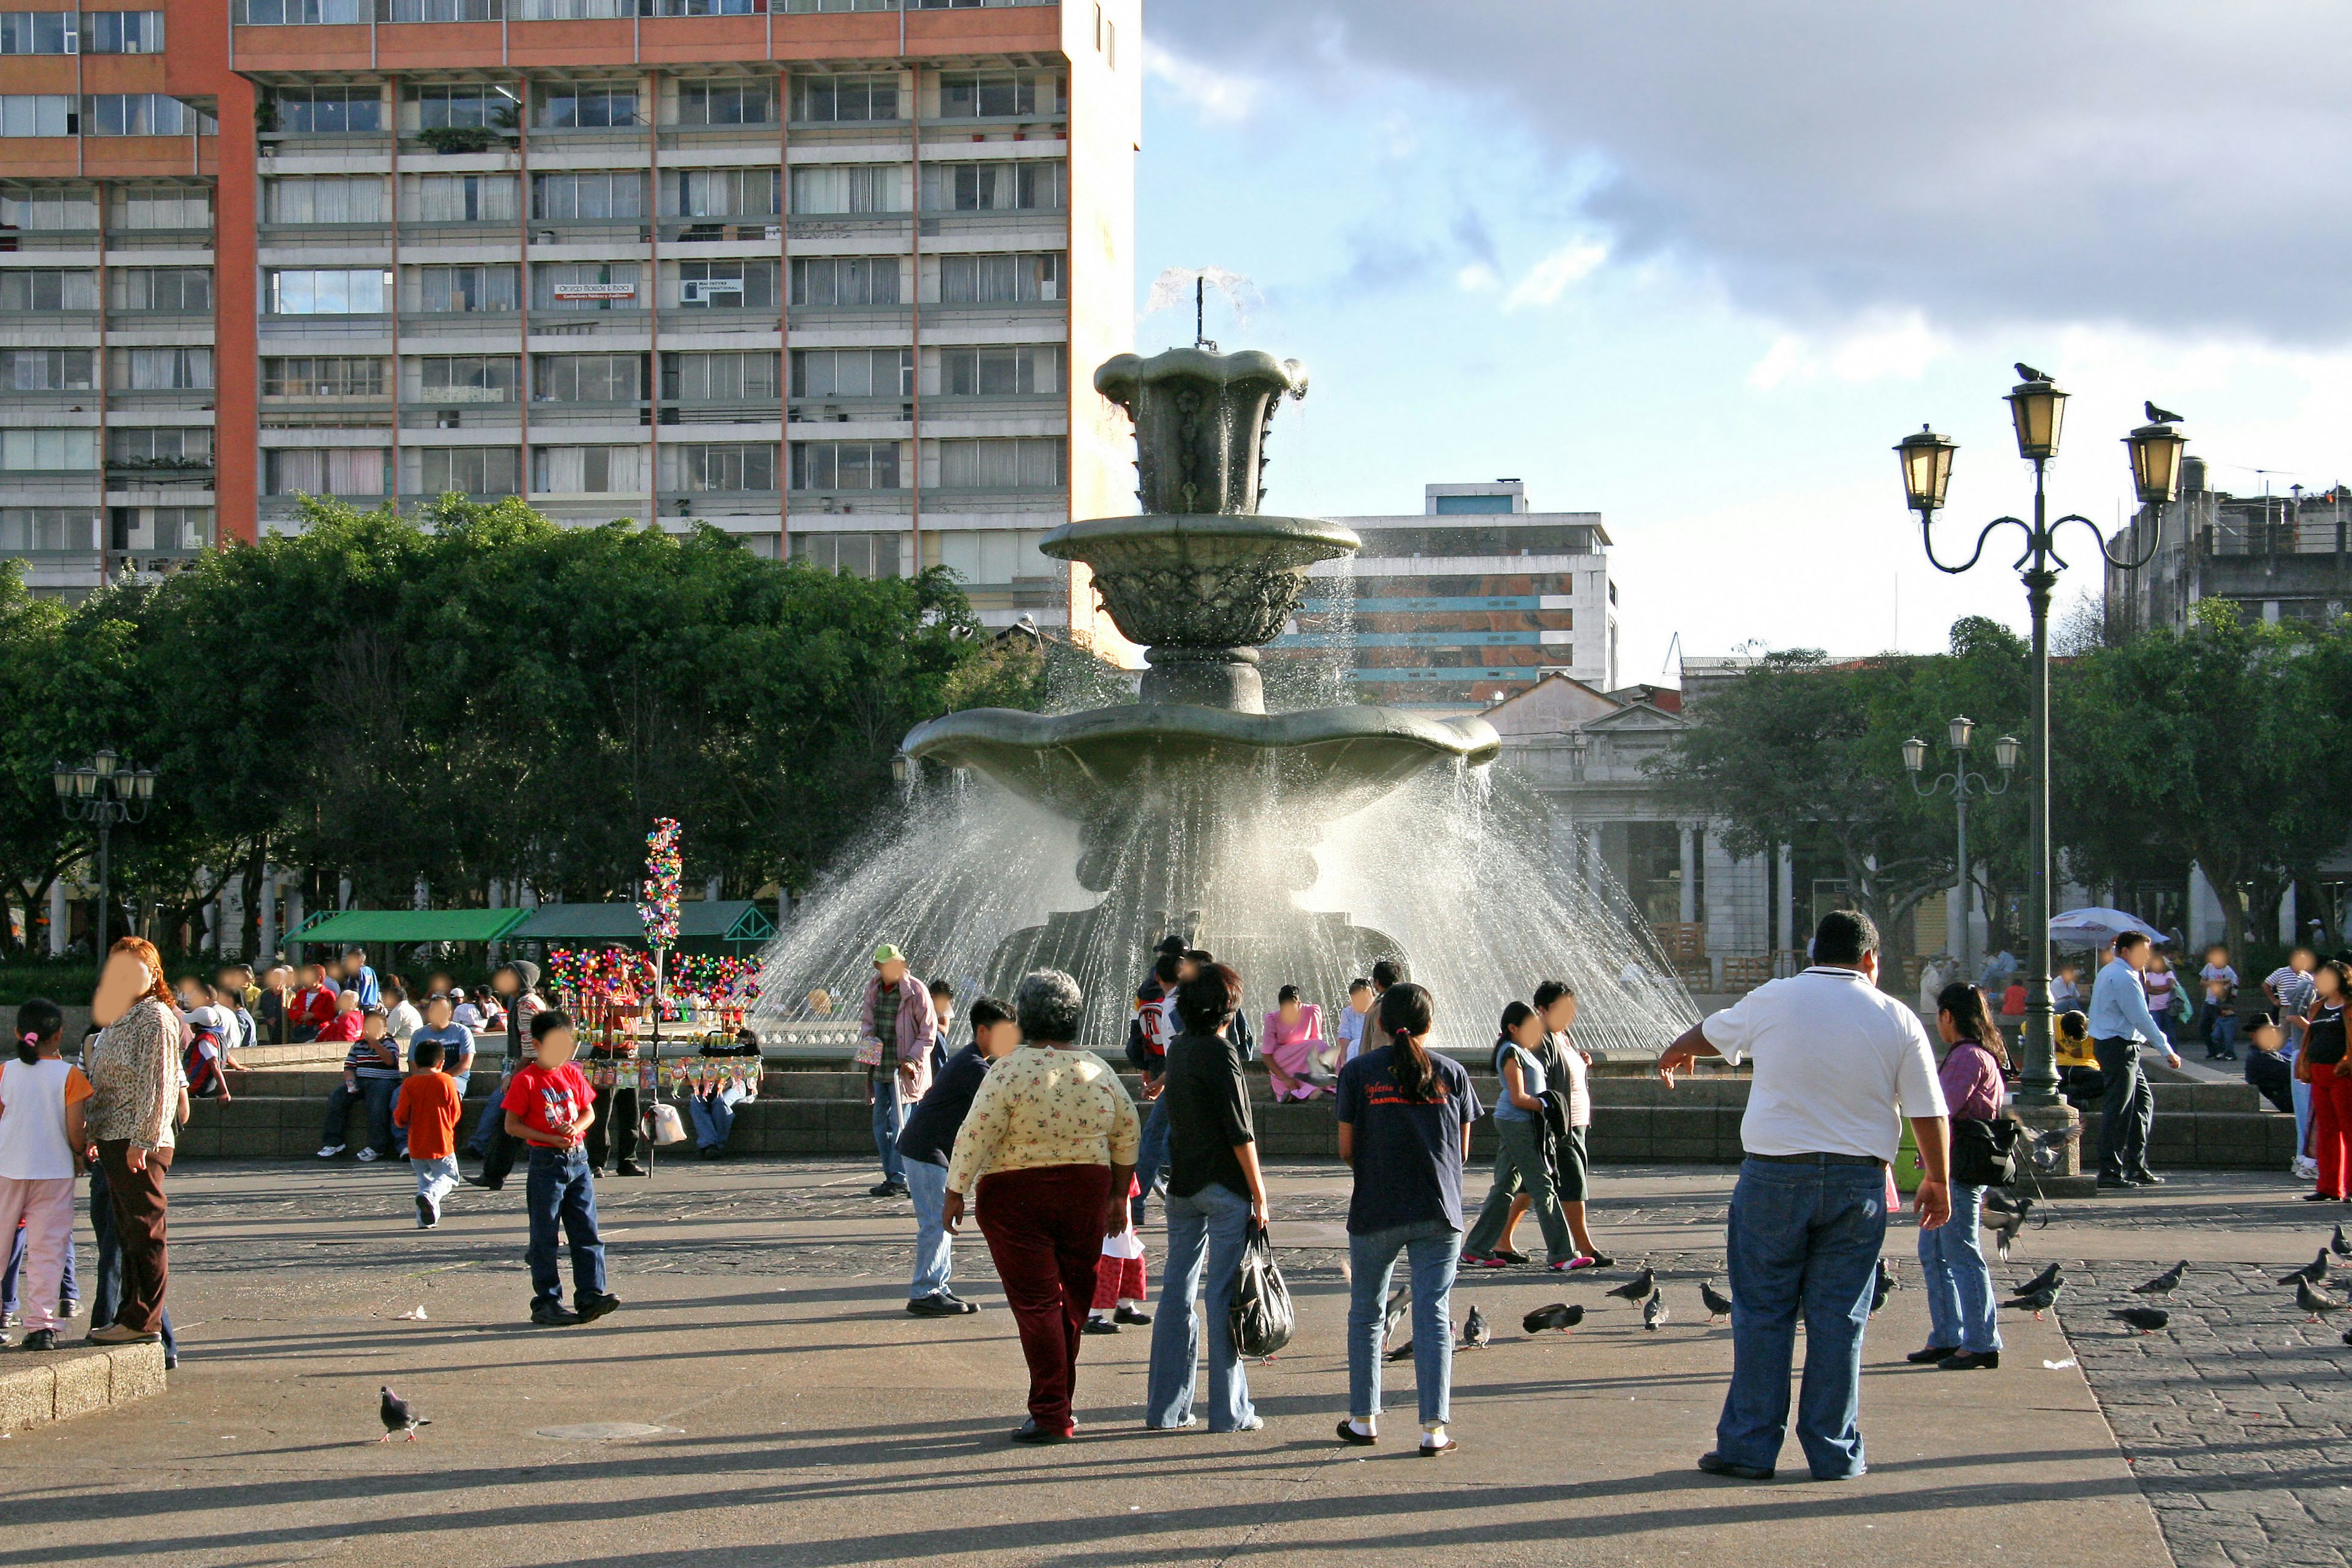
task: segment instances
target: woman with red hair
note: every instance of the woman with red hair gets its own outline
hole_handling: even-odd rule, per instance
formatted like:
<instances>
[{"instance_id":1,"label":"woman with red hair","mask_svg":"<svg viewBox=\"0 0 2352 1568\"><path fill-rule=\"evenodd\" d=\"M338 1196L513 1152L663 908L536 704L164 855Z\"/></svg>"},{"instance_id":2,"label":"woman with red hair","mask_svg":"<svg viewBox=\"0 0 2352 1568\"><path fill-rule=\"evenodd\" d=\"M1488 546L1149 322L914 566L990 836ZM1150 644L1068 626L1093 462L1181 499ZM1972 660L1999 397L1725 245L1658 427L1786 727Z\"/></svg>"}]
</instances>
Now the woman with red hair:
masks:
<instances>
[{"instance_id":1,"label":"woman with red hair","mask_svg":"<svg viewBox=\"0 0 2352 1568\"><path fill-rule=\"evenodd\" d=\"M152 1342L161 1336L167 1275L163 1175L173 1157L174 1120L181 1089L183 1030L156 948L142 938L126 936L111 944L92 1001L92 1017L102 1028L85 1052L93 1091L86 1115L92 1158L104 1171L115 1234L121 1250L121 1289L110 1323L92 1330L90 1341L102 1344Z\"/></svg>"}]
</instances>

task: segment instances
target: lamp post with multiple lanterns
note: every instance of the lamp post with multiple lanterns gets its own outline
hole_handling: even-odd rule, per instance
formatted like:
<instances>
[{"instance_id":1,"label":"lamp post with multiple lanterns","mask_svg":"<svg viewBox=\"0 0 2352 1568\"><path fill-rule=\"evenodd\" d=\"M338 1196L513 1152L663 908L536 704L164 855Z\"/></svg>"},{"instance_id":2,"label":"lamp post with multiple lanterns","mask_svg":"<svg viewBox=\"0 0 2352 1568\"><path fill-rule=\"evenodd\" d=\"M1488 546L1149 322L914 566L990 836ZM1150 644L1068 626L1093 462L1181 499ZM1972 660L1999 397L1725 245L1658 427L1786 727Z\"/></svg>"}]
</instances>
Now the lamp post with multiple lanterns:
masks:
<instances>
[{"instance_id":1,"label":"lamp post with multiple lanterns","mask_svg":"<svg viewBox=\"0 0 2352 1568\"><path fill-rule=\"evenodd\" d=\"M94 956L103 964L108 942L107 926L110 899L110 832L117 824L135 824L146 817L153 798L156 776L152 769L125 769L118 753L110 748L102 748L78 767L59 761L52 769L53 788L67 819L94 824L99 838L100 898L95 930Z\"/></svg>"},{"instance_id":2,"label":"lamp post with multiple lanterns","mask_svg":"<svg viewBox=\"0 0 2352 1568\"><path fill-rule=\"evenodd\" d=\"M1961 896L1956 952L1964 977L1974 976L1970 921L1974 900L1968 846L1968 810L1971 798L2000 795L2009 789L2023 745L2015 736L2002 735L1994 743L1994 756L2001 776L1999 786L1969 767L1975 721L1959 715L1948 723L1947 746L1954 756L1953 771L1923 784L1920 778L1929 748L1927 742L1916 737L1904 742L1902 751L1915 793L1928 799L1948 787L1955 800L1957 825L1956 865Z\"/></svg>"},{"instance_id":3,"label":"lamp post with multiple lanterns","mask_svg":"<svg viewBox=\"0 0 2352 1568\"><path fill-rule=\"evenodd\" d=\"M2059 572L2068 564L2053 547L2056 530L2070 521L2088 528L2107 563L2132 571L2151 558L2162 533L2159 525L2147 552L2134 560L2115 555L2095 521L2074 513L2050 520L2045 497L2047 467L2058 450L2066 395L2049 377L2020 364L2021 382L2008 395L2020 457L2032 464L2034 489L2032 521L2007 515L1985 525L1968 560L1950 565L1937 556L1932 539L1933 516L1944 505L1957 445L1925 426L1896 444L1908 505L1918 516L1926 553L1936 569L1954 575L1974 567L1995 531L2014 525L2025 537L2025 549L2014 564L2028 592L2032 653L2029 751L2024 765L2030 802L2028 880L2030 935L2023 1079L2016 1099L2024 1106L2059 1107L2049 994L2052 846L2050 826L2049 611ZM2154 420L2126 437L2137 492L2142 503L2159 509L2177 499L2184 439L2168 421Z\"/></svg>"}]
</instances>

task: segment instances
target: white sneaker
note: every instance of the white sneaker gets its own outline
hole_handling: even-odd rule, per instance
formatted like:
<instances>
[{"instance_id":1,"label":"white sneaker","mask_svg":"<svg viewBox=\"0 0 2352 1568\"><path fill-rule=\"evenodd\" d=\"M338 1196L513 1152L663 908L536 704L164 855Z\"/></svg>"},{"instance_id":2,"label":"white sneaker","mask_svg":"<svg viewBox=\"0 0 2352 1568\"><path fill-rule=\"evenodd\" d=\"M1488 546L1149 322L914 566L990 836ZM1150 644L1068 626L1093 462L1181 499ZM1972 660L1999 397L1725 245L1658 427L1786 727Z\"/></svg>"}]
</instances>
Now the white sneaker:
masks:
<instances>
[{"instance_id":1,"label":"white sneaker","mask_svg":"<svg viewBox=\"0 0 2352 1568\"><path fill-rule=\"evenodd\" d=\"M343 1144L331 1144L321 1147L317 1155L320 1159L332 1158L341 1153L347 1146Z\"/></svg>"},{"instance_id":2,"label":"white sneaker","mask_svg":"<svg viewBox=\"0 0 2352 1568\"><path fill-rule=\"evenodd\" d=\"M2291 1174L2298 1178L2315 1179L2317 1173L2316 1162L2305 1156L2297 1156L2294 1163Z\"/></svg>"},{"instance_id":3,"label":"white sneaker","mask_svg":"<svg viewBox=\"0 0 2352 1568\"><path fill-rule=\"evenodd\" d=\"M361 1149L355 1157L359 1163L372 1163L380 1158L377 1151L371 1146Z\"/></svg>"}]
</instances>

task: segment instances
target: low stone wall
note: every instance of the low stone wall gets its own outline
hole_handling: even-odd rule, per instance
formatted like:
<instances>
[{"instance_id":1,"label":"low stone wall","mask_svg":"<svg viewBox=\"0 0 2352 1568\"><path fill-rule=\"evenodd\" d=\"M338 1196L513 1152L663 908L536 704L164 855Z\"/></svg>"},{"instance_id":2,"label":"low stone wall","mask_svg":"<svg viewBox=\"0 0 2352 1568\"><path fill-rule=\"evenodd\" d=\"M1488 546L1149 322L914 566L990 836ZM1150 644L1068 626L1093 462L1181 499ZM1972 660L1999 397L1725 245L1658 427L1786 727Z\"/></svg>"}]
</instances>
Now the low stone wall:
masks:
<instances>
[{"instance_id":1,"label":"low stone wall","mask_svg":"<svg viewBox=\"0 0 2352 1568\"><path fill-rule=\"evenodd\" d=\"M82 1415L165 1392L166 1381L162 1346L152 1343L110 1348L80 1346L57 1352L27 1354L10 1352L0 1363L0 1432L13 1433Z\"/></svg>"}]
</instances>

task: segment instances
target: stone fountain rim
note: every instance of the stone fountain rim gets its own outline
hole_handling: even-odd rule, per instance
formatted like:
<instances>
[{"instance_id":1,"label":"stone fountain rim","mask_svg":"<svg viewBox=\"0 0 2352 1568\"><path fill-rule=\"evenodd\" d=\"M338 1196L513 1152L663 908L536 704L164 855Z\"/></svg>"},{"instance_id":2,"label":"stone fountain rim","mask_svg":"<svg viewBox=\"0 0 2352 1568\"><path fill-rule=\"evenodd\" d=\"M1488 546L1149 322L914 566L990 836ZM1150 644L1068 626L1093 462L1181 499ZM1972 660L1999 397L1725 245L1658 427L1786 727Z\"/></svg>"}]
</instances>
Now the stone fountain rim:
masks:
<instances>
[{"instance_id":1,"label":"stone fountain rim","mask_svg":"<svg viewBox=\"0 0 2352 1568\"><path fill-rule=\"evenodd\" d=\"M1109 397L1119 386L1194 377L1225 386L1246 381L1272 380L1279 391L1295 398L1304 396L1308 382L1305 366L1295 359L1285 360L1263 350L1244 350L1227 353L1178 345L1147 357L1129 352L1111 356L1097 367L1093 381L1097 391Z\"/></svg>"},{"instance_id":2,"label":"stone fountain rim","mask_svg":"<svg viewBox=\"0 0 2352 1568\"><path fill-rule=\"evenodd\" d=\"M1034 750L1119 740L1176 738L1285 749L1361 740L1400 739L1419 742L1434 753L1481 766L1495 760L1500 750L1500 736L1484 719L1472 715L1436 721L1402 710L1367 705L1325 708L1267 715L1183 704L1138 703L1053 716L998 708L965 710L926 721L907 733L901 749L918 758L953 742L977 741Z\"/></svg>"},{"instance_id":3,"label":"stone fountain rim","mask_svg":"<svg viewBox=\"0 0 2352 1568\"><path fill-rule=\"evenodd\" d=\"M1161 540L1181 542L1186 541L1251 540L1324 548L1323 560L1353 553L1361 549L1361 538L1351 529L1321 519L1259 514L1188 513L1147 513L1071 521L1049 531L1038 543L1039 552L1060 560L1084 559L1080 550L1097 543Z\"/></svg>"}]
</instances>

